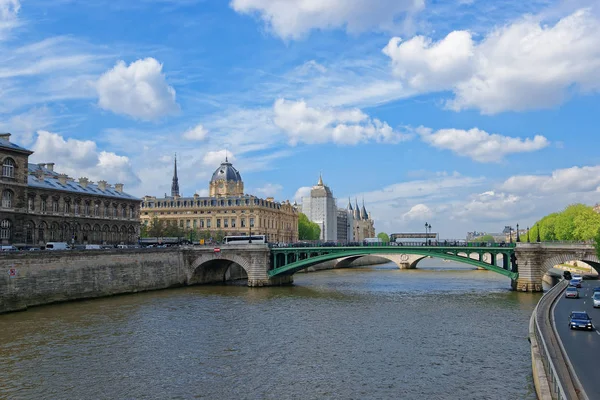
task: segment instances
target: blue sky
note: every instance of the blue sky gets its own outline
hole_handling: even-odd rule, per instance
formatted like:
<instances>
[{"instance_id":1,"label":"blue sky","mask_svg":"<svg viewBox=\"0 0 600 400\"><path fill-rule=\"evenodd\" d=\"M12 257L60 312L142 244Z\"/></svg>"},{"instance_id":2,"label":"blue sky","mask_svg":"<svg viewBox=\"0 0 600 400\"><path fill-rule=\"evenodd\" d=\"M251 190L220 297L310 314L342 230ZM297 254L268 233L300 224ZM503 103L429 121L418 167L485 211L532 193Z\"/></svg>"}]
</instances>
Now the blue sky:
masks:
<instances>
[{"instance_id":1,"label":"blue sky","mask_svg":"<svg viewBox=\"0 0 600 400\"><path fill-rule=\"evenodd\" d=\"M136 0L121 2L102 0L0 0L0 130L13 133L12 140L35 151L32 162L56 162L56 169L77 178L81 176L125 183L125 190L135 195L161 195L170 190L173 154L178 153L180 185L183 195L206 194L210 176L227 152L244 179L247 193L284 199L300 199L321 173L343 207L348 197L364 199L379 232L421 231L426 221L443 237L464 237L467 230L500 231L506 224L528 226L538 218L574 202L594 204L600 201L600 157L596 143L600 106L600 5L599 1L369 0Z\"/></svg>"}]
</instances>

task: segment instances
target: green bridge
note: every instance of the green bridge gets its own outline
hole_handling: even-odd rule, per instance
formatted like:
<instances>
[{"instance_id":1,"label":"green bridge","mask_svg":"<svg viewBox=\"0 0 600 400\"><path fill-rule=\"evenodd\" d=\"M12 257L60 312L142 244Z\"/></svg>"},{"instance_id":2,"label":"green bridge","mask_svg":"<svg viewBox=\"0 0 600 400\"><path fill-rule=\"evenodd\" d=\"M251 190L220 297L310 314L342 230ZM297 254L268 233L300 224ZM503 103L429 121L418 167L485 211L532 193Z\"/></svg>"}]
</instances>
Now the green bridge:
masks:
<instances>
[{"instance_id":1,"label":"green bridge","mask_svg":"<svg viewBox=\"0 0 600 400\"><path fill-rule=\"evenodd\" d=\"M515 244L484 246L428 246L416 245L412 246L382 245L376 244L374 245L327 247L297 247L271 248L271 269L267 272L270 278L292 275L301 270L317 264L336 259L343 259L347 264L360 257L370 255L380 256L389 259L399 265L400 268L414 268L420 259L431 257L463 263L495 272L517 281L519 275L515 255Z\"/></svg>"}]
</instances>

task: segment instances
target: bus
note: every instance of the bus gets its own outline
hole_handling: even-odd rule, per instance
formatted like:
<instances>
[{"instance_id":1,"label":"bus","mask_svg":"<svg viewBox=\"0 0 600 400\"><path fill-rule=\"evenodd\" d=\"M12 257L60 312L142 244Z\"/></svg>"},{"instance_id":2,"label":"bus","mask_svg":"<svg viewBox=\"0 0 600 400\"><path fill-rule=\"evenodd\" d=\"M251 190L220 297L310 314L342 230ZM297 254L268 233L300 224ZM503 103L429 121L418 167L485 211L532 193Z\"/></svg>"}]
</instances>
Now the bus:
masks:
<instances>
[{"instance_id":1,"label":"bus","mask_svg":"<svg viewBox=\"0 0 600 400\"><path fill-rule=\"evenodd\" d=\"M253 235L251 236L228 236L224 237L223 242L225 244L248 244L250 243L255 244L266 243L266 239L265 235Z\"/></svg>"},{"instance_id":2,"label":"bus","mask_svg":"<svg viewBox=\"0 0 600 400\"><path fill-rule=\"evenodd\" d=\"M432 244L437 242L437 233L394 233L390 235L390 242L396 245L405 246L423 246L428 244Z\"/></svg>"}]
</instances>

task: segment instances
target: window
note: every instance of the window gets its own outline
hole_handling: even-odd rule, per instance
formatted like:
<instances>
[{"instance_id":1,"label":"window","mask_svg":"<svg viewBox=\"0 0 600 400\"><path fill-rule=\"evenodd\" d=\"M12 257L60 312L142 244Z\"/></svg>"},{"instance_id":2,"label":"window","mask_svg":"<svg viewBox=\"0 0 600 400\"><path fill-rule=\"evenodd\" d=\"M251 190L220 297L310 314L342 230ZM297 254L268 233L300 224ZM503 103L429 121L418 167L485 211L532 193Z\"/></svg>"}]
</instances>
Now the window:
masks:
<instances>
[{"instance_id":1,"label":"window","mask_svg":"<svg viewBox=\"0 0 600 400\"><path fill-rule=\"evenodd\" d=\"M221 227L221 219L217 218L219 219L216 219L216 227L219 228Z\"/></svg>"},{"instance_id":2,"label":"window","mask_svg":"<svg viewBox=\"0 0 600 400\"><path fill-rule=\"evenodd\" d=\"M84 214L87 216L91 215L90 214L90 209L89 205L90 206L89 202L85 202L84 210Z\"/></svg>"},{"instance_id":3,"label":"window","mask_svg":"<svg viewBox=\"0 0 600 400\"><path fill-rule=\"evenodd\" d=\"M29 197L28 200L28 210L30 211L34 211L34 199L33 197Z\"/></svg>"},{"instance_id":4,"label":"window","mask_svg":"<svg viewBox=\"0 0 600 400\"><path fill-rule=\"evenodd\" d=\"M96 204L94 206L94 216L98 217L99 215L99 206L100 205Z\"/></svg>"},{"instance_id":5,"label":"window","mask_svg":"<svg viewBox=\"0 0 600 400\"><path fill-rule=\"evenodd\" d=\"M207 228L211 228L211 219L207 219L206 222L206 226Z\"/></svg>"},{"instance_id":6,"label":"window","mask_svg":"<svg viewBox=\"0 0 600 400\"><path fill-rule=\"evenodd\" d=\"M193 220L193 223L192 224L194 229L197 228L197 220Z\"/></svg>"},{"instance_id":7,"label":"window","mask_svg":"<svg viewBox=\"0 0 600 400\"><path fill-rule=\"evenodd\" d=\"M233 217L231 220L231 227L234 228L236 227L236 221Z\"/></svg>"},{"instance_id":8,"label":"window","mask_svg":"<svg viewBox=\"0 0 600 400\"><path fill-rule=\"evenodd\" d=\"M2 207L5 208L11 208L12 206L13 196L13 192L9 190L5 190L2 195Z\"/></svg>"},{"instance_id":9,"label":"window","mask_svg":"<svg viewBox=\"0 0 600 400\"><path fill-rule=\"evenodd\" d=\"M242 228L246 227L246 222L245 218L242 218L240 222L241 222L241 226Z\"/></svg>"},{"instance_id":10,"label":"window","mask_svg":"<svg viewBox=\"0 0 600 400\"><path fill-rule=\"evenodd\" d=\"M223 218L224 228L228 228L229 226L228 222L230 221L226 218L224 220Z\"/></svg>"},{"instance_id":11,"label":"window","mask_svg":"<svg viewBox=\"0 0 600 400\"><path fill-rule=\"evenodd\" d=\"M46 212L47 210L47 202L45 198L42 198L41 201L41 210L42 212Z\"/></svg>"},{"instance_id":12,"label":"window","mask_svg":"<svg viewBox=\"0 0 600 400\"><path fill-rule=\"evenodd\" d=\"M11 235L11 222L8 220L3 220L0 224L0 239L10 239Z\"/></svg>"},{"instance_id":13,"label":"window","mask_svg":"<svg viewBox=\"0 0 600 400\"><path fill-rule=\"evenodd\" d=\"M77 215L79 215L80 210L80 206L79 203L75 203L74 208L74 213Z\"/></svg>"},{"instance_id":14,"label":"window","mask_svg":"<svg viewBox=\"0 0 600 400\"><path fill-rule=\"evenodd\" d=\"M106 205L104 207L104 217L109 217L109 207L110 206Z\"/></svg>"},{"instance_id":15,"label":"window","mask_svg":"<svg viewBox=\"0 0 600 400\"><path fill-rule=\"evenodd\" d=\"M9 158L8 158L4 160L2 170L2 176L7 177L14 177L14 172L15 164L13 160Z\"/></svg>"},{"instance_id":16,"label":"window","mask_svg":"<svg viewBox=\"0 0 600 400\"><path fill-rule=\"evenodd\" d=\"M116 204L113 204L112 211L113 209L113 217L116 218L117 218L118 214L118 208Z\"/></svg>"},{"instance_id":17,"label":"window","mask_svg":"<svg viewBox=\"0 0 600 400\"><path fill-rule=\"evenodd\" d=\"M70 202L65 202L64 205L64 213L70 213Z\"/></svg>"},{"instance_id":18,"label":"window","mask_svg":"<svg viewBox=\"0 0 600 400\"><path fill-rule=\"evenodd\" d=\"M250 218L250 227L254 227L255 226L254 223L254 218Z\"/></svg>"},{"instance_id":19,"label":"window","mask_svg":"<svg viewBox=\"0 0 600 400\"><path fill-rule=\"evenodd\" d=\"M179 223L180 227L183 228L184 226L184 220L180 220Z\"/></svg>"},{"instance_id":20,"label":"window","mask_svg":"<svg viewBox=\"0 0 600 400\"><path fill-rule=\"evenodd\" d=\"M200 219L200 228L204 228L205 227L204 220L205 219Z\"/></svg>"},{"instance_id":21,"label":"window","mask_svg":"<svg viewBox=\"0 0 600 400\"><path fill-rule=\"evenodd\" d=\"M129 209L129 218L132 219L134 218L134 209L135 208L131 207Z\"/></svg>"},{"instance_id":22,"label":"window","mask_svg":"<svg viewBox=\"0 0 600 400\"><path fill-rule=\"evenodd\" d=\"M127 218L127 209L125 205L123 205L122 208L122 218Z\"/></svg>"}]
</instances>

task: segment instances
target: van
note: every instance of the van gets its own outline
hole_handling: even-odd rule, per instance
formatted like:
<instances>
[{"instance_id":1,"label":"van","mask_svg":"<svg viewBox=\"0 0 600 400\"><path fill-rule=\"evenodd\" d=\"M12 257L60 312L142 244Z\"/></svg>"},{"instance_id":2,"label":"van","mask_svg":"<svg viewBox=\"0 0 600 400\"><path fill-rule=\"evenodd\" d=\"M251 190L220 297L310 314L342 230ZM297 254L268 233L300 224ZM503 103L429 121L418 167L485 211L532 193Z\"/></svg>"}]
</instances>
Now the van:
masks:
<instances>
[{"instance_id":1,"label":"van","mask_svg":"<svg viewBox=\"0 0 600 400\"><path fill-rule=\"evenodd\" d=\"M47 243L46 244L46 250L68 250L69 248L67 243L65 242L49 242Z\"/></svg>"},{"instance_id":2,"label":"van","mask_svg":"<svg viewBox=\"0 0 600 400\"><path fill-rule=\"evenodd\" d=\"M102 249L101 245L95 244L87 244L86 246L85 244L85 249L88 250L100 250Z\"/></svg>"},{"instance_id":3,"label":"van","mask_svg":"<svg viewBox=\"0 0 600 400\"><path fill-rule=\"evenodd\" d=\"M4 252L7 251L17 251L17 248L11 245L2 245L4 246L0 246L0 251Z\"/></svg>"},{"instance_id":4,"label":"van","mask_svg":"<svg viewBox=\"0 0 600 400\"><path fill-rule=\"evenodd\" d=\"M128 245L120 244L116 246L118 247L116 248L121 249L128 249L129 247Z\"/></svg>"}]
</instances>

